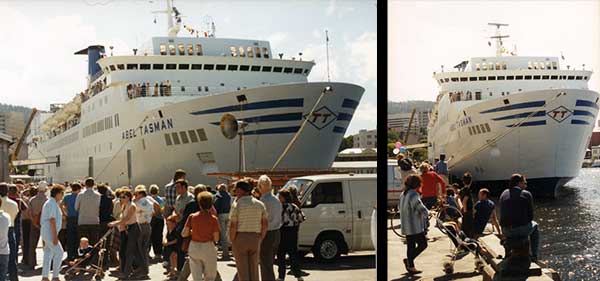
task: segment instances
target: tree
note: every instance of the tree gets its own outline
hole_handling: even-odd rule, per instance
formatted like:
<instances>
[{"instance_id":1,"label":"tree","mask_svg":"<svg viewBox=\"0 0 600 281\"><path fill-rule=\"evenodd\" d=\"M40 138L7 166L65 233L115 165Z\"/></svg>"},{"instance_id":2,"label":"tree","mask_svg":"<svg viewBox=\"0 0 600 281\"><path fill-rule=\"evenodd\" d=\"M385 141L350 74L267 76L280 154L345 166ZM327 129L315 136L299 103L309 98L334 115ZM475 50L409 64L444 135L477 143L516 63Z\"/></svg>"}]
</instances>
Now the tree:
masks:
<instances>
[{"instance_id":1,"label":"tree","mask_svg":"<svg viewBox=\"0 0 600 281\"><path fill-rule=\"evenodd\" d=\"M338 150L339 153L341 151L348 148L352 148L353 146L353 137L352 135L344 138L343 139Z\"/></svg>"},{"instance_id":2,"label":"tree","mask_svg":"<svg viewBox=\"0 0 600 281\"><path fill-rule=\"evenodd\" d=\"M387 142L390 143L394 143L400 140L400 137L397 132L390 130L388 130L388 138Z\"/></svg>"}]
</instances>

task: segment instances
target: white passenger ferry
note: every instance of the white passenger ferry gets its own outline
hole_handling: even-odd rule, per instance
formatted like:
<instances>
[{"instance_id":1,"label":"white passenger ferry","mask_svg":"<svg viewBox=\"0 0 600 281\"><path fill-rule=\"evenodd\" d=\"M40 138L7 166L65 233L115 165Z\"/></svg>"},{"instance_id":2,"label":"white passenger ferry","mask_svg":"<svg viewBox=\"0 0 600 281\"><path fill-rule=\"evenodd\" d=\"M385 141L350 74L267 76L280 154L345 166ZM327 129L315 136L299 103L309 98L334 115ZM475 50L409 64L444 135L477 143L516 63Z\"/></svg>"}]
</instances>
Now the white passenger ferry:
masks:
<instances>
[{"instance_id":1,"label":"white passenger ferry","mask_svg":"<svg viewBox=\"0 0 600 281\"><path fill-rule=\"evenodd\" d=\"M459 177L465 172L469 171L478 182L499 182L508 180L512 173L523 173L528 179L528 188L535 193L546 195L555 195L558 188L578 175L592 132L598 112L598 93L587 88L592 71L583 69L561 68L557 57L516 56L516 51L509 55L501 40L507 37L500 34L500 28L506 24L489 24L497 27L496 35L491 37L496 42L496 57L475 57L456 66L457 71L434 73L434 77L439 85L440 91L430 119L428 137L430 158L437 157L442 153L446 154L452 175Z\"/></svg>"},{"instance_id":2,"label":"white passenger ferry","mask_svg":"<svg viewBox=\"0 0 600 281\"><path fill-rule=\"evenodd\" d=\"M107 54L104 46L94 45L75 53L88 56L89 87L71 101L57 109L45 120L44 113L37 116L29 138L29 168L40 174L51 177L54 182L72 181L89 175L115 186L131 184L165 184L172 178L175 169L184 168L191 183L214 183L216 179L206 175L212 172L237 172L240 167L238 138L228 139L223 136L220 126L221 118L227 113L248 124L243 133L245 170L270 169L282 157L277 169L325 169L330 167L364 91L360 86L346 83L330 82L308 82L307 78L316 62L293 58L286 59L280 54L275 57L268 41L216 38L213 28L195 37L177 37L181 27L181 14L167 0L168 36L152 38L148 48L141 48L130 55L117 55Z\"/></svg>"}]
</instances>

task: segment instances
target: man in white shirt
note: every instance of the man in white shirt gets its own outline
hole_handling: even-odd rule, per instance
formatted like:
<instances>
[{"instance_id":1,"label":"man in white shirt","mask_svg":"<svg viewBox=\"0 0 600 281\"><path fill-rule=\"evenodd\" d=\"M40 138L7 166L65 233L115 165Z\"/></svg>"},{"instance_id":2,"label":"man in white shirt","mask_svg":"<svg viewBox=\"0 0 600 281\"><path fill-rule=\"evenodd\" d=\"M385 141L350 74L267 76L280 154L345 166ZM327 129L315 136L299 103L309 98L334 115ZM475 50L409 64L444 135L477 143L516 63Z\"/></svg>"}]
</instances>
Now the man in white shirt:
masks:
<instances>
[{"instance_id":1,"label":"man in white shirt","mask_svg":"<svg viewBox=\"0 0 600 281\"><path fill-rule=\"evenodd\" d=\"M140 227L140 235L139 239L141 242L141 251L143 259L139 271L142 275L146 275L150 272L148 271L149 261L149 255L151 236L151 229L150 224L152 217L155 212L160 212L160 205L151 197L147 196L146 186L142 185L138 185L134 190L135 194L134 202L137 208L136 211L136 219Z\"/></svg>"},{"instance_id":2,"label":"man in white shirt","mask_svg":"<svg viewBox=\"0 0 600 281\"><path fill-rule=\"evenodd\" d=\"M9 255L10 253L8 239L8 231L11 218L7 213L2 210L3 202L4 201L0 200L0 279L4 280L7 273L8 264L9 260Z\"/></svg>"},{"instance_id":3,"label":"man in white shirt","mask_svg":"<svg viewBox=\"0 0 600 281\"><path fill-rule=\"evenodd\" d=\"M17 262L18 245L16 244L16 240L14 228L14 218L16 218L19 211L18 206L16 202L8 198L8 183L0 183L0 199L2 202L0 209L1 210L8 214L10 218L8 230L9 256L8 267L9 279L12 281L18 280L17 269L16 261Z\"/></svg>"}]
</instances>

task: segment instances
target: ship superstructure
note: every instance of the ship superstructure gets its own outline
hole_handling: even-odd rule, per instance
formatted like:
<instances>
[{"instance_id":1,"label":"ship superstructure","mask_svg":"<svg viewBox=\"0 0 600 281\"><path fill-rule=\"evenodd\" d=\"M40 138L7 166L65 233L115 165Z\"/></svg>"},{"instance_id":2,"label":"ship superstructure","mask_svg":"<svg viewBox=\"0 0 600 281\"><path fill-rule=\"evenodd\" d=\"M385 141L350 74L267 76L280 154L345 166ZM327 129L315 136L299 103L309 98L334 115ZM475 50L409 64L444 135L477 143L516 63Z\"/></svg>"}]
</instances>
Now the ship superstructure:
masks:
<instances>
[{"instance_id":1,"label":"ship superstructure","mask_svg":"<svg viewBox=\"0 0 600 281\"><path fill-rule=\"evenodd\" d=\"M474 57L455 66L456 71L433 73L440 89L435 106L431 114L428 137L430 158L438 157L442 153L446 154L453 175L459 177L467 171L473 174L474 179L483 182L507 181L513 173L526 174L531 190L537 193L554 195L558 188L577 176L598 114L598 93L587 88L592 71L581 69L561 68L559 57L529 56L517 56L516 51L510 52L504 47L503 39L509 36L500 35L500 27L505 24L490 24L497 27L497 35L490 37L496 41L496 57Z\"/></svg>"},{"instance_id":2,"label":"ship superstructure","mask_svg":"<svg viewBox=\"0 0 600 281\"><path fill-rule=\"evenodd\" d=\"M93 45L75 53L88 56L88 88L74 97L72 101L53 109L54 114L46 119L40 127L32 130L29 155L32 163L39 163L30 167L58 182L71 181L90 175L113 185L167 183L176 168L188 170L188 179L194 183L210 183L216 180L205 175L211 172L229 172L238 170L238 139L225 139L218 123L224 114L229 113L248 124L244 131L245 165L248 170L271 168L295 135L296 140L279 164L278 169L318 169L329 168L335 157L340 143L364 91L361 86L334 82L308 82L307 78L315 62L295 58L285 59L281 53L275 57L268 41L256 40L216 38L214 29L203 32L202 37L177 37L181 24L181 14L167 0L168 36L151 38L150 42L130 55L108 55L103 45ZM38 159L57 159L50 162ZM307 124L300 130L305 119Z\"/></svg>"}]
</instances>

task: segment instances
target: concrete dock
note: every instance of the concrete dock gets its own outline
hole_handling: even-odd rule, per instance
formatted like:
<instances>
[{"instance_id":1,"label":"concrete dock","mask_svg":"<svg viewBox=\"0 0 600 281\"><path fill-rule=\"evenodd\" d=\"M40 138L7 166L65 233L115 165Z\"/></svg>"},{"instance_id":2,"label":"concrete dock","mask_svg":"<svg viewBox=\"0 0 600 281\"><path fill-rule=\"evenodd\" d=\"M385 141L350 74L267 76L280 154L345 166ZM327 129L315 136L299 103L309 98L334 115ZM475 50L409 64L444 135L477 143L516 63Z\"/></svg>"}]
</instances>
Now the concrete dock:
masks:
<instances>
[{"instance_id":1,"label":"concrete dock","mask_svg":"<svg viewBox=\"0 0 600 281\"><path fill-rule=\"evenodd\" d=\"M485 267L481 272L476 269L475 264L476 260L474 254L468 254L454 262L454 271L451 275L444 272L444 263L450 262L454 251L454 246L448 236L442 233L439 229L435 227L435 220L431 219L428 237L428 248L415 259L415 267L423 273L412 275L408 274L402 261L406 256L406 247L405 240L394 233L388 222L387 229L388 251L388 271L387 280L395 281L408 280L492 280L494 272L494 264L491 264L483 259ZM499 255L503 256L504 250L498 238L493 233L479 239L485 251L496 257ZM526 280L545 281L559 280L557 274L550 269L536 267L536 265L531 265L530 270L541 272L541 276L531 276ZM399 220L394 220L395 227L399 224ZM500 261L502 259L495 259L492 263ZM400 233L400 229L396 229L396 232ZM485 233L492 232L486 229Z\"/></svg>"}]
</instances>

